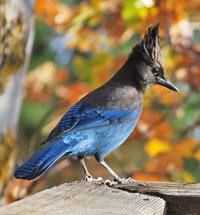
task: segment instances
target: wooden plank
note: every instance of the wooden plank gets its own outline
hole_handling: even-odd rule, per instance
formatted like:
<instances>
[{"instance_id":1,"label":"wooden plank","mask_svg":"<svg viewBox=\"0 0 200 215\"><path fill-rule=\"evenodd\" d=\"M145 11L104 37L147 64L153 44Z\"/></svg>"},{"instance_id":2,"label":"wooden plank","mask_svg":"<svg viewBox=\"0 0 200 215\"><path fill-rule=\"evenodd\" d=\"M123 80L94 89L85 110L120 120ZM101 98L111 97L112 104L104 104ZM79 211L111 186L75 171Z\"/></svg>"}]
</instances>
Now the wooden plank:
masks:
<instances>
[{"instance_id":1,"label":"wooden plank","mask_svg":"<svg viewBox=\"0 0 200 215\"><path fill-rule=\"evenodd\" d=\"M111 188L104 185L97 184L85 182L74 182L65 184L51 188L35 194L22 200L18 201L6 206L0 208L0 214L3 215L35 215L33 214L41 215L45 214L52 215L59 215L64 214L71 215L101 215L99 214L120 215L130 214L139 215L161 215L165 214L166 205L164 200L159 197L152 196L138 193L132 193L116 189Z\"/></svg>"},{"instance_id":2,"label":"wooden plank","mask_svg":"<svg viewBox=\"0 0 200 215\"><path fill-rule=\"evenodd\" d=\"M113 186L118 189L119 189L133 193L140 193L147 194L153 196L157 196L163 198L167 203L167 215L200 215L200 184L198 183L190 183L192 184L184 183L175 183L169 182L171 183L163 182L137 182L137 183L117 185Z\"/></svg>"}]
</instances>

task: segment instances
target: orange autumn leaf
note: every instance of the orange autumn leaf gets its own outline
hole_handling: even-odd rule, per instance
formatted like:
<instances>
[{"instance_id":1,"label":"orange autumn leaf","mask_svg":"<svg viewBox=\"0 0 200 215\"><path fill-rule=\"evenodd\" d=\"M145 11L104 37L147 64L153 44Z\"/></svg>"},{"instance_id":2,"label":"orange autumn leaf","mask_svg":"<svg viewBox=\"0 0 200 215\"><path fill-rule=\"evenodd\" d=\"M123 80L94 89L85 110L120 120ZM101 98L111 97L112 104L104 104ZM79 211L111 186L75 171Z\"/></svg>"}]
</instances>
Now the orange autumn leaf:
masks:
<instances>
[{"instance_id":1,"label":"orange autumn leaf","mask_svg":"<svg viewBox=\"0 0 200 215\"><path fill-rule=\"evenodd\" d=\"M168 177L162 174L149 173L139 172L134 174L133 173L132 178L133 178L137 181L170 181Z\"/></svg>"},{"instance_id":2,"label":"orange autumn leaf","mask_svg":"<svg viewBox=\"0 0 200 215\"><path fill-rule=\"evenodd\" d=\"M159 122L163 119L163 116L161 112L148 108L144 108L142 113L141 116L140 121L142 121L142 123L147 125L147 127L151 127L155 124Z\"/></svg>"},{"instance_id":3,"label":"orange autumn leaf","mask_svg":"<svg viewBox=\"0 0 200 215\"><path fill-rule=\"evenodd\" d=\"M193 154L194 149L197 147L197 143L196 140L195 140L191 138L190 139L186 139L181 141L179 144L175 144L173 147L175 152L178 154L179 154L183 157L191 157Z\"/></svg>"},{"instance_id":4,"label":"orange autumn leaf","mask_svg":"<svg viewBox=\"0 0 200 215\"><path fill-rule=\"evenodd\" d=\"M160 138L164 138L166 139L171 137L172 135L172 131L173 129L171 125L167 123L163 122L159 123L156 127L155 125L155 128L150 131L150 135L153 139L154 137L157 138L155 137Z\"/></svg>"},{"instance_id":5,"label":"orange autumn leaf","mask_svg":"<svg viewBox=\"0 0 200 215\"><path fill-rule=\"evenodd\" d=\"M158 170L158 166L156 161L154 159L153 161L145 163L144 168L147 172L150 172L155 173L160 172Z\"/></svg>"},{"instance_id":6,"label":"orange autumn leaf","mask_svg":"<svg viewBox=\"0 0 200 215\"><path fill-rule=\"evenodd\" d=\"M54 19L58 12L58 2L55 0L36 0L35 7L35 12L36 14L46 16L46 20L48 20L48 22L53 23L54 23Z\"/></svg>"}]
</instances>

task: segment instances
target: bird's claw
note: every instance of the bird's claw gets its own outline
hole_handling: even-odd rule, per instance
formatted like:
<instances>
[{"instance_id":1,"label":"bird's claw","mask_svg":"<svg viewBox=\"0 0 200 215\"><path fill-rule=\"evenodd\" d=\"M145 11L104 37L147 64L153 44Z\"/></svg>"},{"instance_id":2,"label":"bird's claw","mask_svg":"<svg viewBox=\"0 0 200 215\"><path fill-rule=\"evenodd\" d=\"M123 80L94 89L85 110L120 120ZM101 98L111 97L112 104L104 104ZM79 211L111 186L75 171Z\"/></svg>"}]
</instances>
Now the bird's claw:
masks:
<instances>
[{"instance_id":1,"label":"bird's claw","mask_svg":"<svg viewBox=\"0 0 200 215\"><path fill-rule=\"evenodd\" d=\"M135 180L131 178L126 178L128 179L125 178L121 178L123 179L111 181L109 180L105 180L104 184L110 186L121 184L125 184L137 182Z\"/></svg>"},{"instance_id":2,"label":"bird's claw","mask_svg":"<svg viewBox=\"0 0 200 215\"><path fill-rule=\"evenodd\" d=\"M86 175L85 180L89 182L102 183L104 183L104 181L102 177L94 178L90 175Z\"/></svg>"},{"instance_id":3,"label":"bird's claw","mask_svg":"<svg viewBox=\"0 0 200 215\"><path fill-rule=\"evenodd\" d=\"M104 183L106 185L110 187L114 185L116 185L120 182L116 181L105 180Z\"/></svg>"},{"instance_id":4,"label":"bird's claw","mask_svg":"<svg viewBox=\"0 0 200 215\"><path fill-rule=\"evenodd\" d=\"M129 177L130 178L125 179L127 178L122 178L119 182L120 184L124 184L133 183L137 181L133 179Z\"/></svg>"}]
</instances>

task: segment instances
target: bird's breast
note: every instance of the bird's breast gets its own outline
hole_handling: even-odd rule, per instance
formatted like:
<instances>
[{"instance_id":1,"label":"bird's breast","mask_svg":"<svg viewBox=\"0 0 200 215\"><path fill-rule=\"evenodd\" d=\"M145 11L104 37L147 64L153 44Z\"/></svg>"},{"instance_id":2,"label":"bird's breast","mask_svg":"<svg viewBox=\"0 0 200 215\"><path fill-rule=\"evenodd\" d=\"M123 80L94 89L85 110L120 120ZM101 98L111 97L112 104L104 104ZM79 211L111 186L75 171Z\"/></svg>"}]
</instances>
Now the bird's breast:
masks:
<instances>
[{"instance_id":1,"label":"bird's breast","mask_svg":"<svg viewBox=\"0 0 200 215\"><path fill-rule=\"evenodd\" d=\"M142 111L142 105L141 107L137 109L132 111L131 114L127 115L127 116L122 118L118 118L115 120L111 120L108 124L80 131L77 131L72 134L67 138L66 137L66 142L70 142L71 147L71 156L83 155L84 156L92 156L96 154L98 154L100 159L103 159L104 156L116 149L126 140L131 133L135 127ZM73 145L72 147L72 143L73 141Z\"/></svg>"}]
</instances>

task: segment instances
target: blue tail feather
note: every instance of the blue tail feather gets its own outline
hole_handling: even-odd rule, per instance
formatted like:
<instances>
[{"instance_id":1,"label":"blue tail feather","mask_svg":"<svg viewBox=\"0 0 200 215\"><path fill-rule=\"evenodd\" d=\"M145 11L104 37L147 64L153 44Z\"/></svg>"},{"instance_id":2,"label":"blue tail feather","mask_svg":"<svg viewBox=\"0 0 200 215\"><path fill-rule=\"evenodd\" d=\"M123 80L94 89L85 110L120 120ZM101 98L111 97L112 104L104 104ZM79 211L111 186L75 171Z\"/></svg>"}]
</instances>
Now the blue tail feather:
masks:
<instances>
[{"instance_id":1,"label":"blue tail feather","mask_svg":"<svg viewBox=\"0 0 200 215\"><path fill-rule=\"evenodd\" d=\"M17 169L15 173L15 177L18 178L30 180L34 180L35 179L41 175L59 159L60 157L68 152L68 147L67 147L65 142L61 141L64 139L59 138L59 139L54 141L50 143L44 147L39 151L35 154Z\"/></svg>"}]
</instances>

